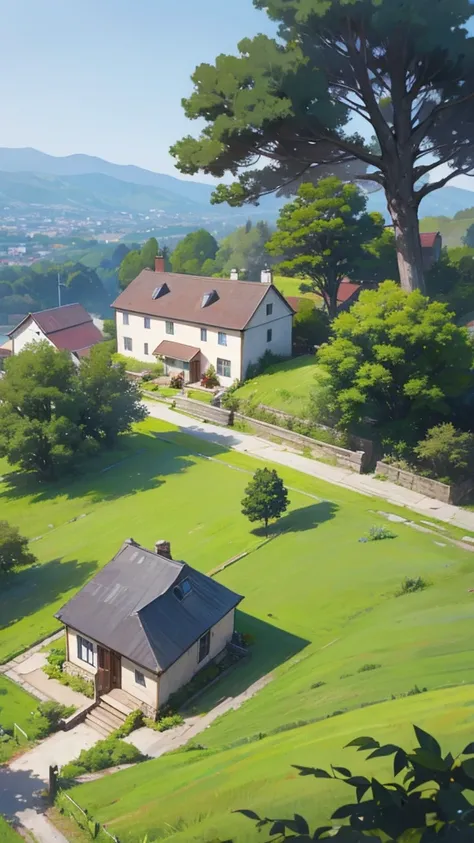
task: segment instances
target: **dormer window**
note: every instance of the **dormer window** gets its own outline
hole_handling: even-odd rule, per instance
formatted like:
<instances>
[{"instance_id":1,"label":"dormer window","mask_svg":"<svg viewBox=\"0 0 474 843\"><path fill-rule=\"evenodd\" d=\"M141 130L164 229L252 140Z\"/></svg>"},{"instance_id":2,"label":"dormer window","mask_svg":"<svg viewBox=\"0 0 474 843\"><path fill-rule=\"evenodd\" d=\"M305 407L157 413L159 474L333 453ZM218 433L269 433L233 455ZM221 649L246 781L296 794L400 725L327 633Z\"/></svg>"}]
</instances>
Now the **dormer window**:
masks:
<instances>
[{"instance_id":1,"label":"dormer window","mask_svg":"<svg viewBox=\"0 0 474 843\"><path fill-rule=\"evenodd\" d=\"M182 602L187 595L191 593L192 589L191 584L187 578L185 578L173 588L173 592L177 599Z\"/></svg>"},{"instance_id":2,"label":"dormer window","mask_svg":"<svg viewBox=\"0 0 474 843\"><path fill-rule=\"evenodd\" d=\"M169 288L166 282L155 288L152 294L152 299L155 300L170 292Z\"/></svg>"},{"instance_id":3,"label":"dormer window","mask_svg":"<svg viewBox=\"0 0 474 843\"><path fill-rule=\"evenodd\" d=\"M202 300L201 307L204 308L217 301L219 298L217 291L214 289L204 294Z\"/></svg>"}]
</instances>

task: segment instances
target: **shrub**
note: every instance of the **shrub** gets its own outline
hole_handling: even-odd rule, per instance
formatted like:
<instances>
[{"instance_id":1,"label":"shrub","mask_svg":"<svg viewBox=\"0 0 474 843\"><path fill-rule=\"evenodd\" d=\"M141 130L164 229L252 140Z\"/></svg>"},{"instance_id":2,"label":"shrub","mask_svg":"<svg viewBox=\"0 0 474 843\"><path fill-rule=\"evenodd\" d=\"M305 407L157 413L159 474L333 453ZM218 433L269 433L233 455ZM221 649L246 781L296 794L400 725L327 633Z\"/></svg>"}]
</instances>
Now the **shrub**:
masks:
<instances>
[{"instance_id":1,"label":"shrub","mask_svg":"<svg viewBox=\"0 0 474 843\"><path fill-rule=\"evenodd\" d=\"M226 392L222 397L221 402L222 406L226 409L234 413L239 411L240 405L240 401L234 393L230 392Z\"/></svg>"},{"instance_id":2,"label":"shrub","mask_svg":"<svg viewBox=\"0 0 474 843\"><path fill-rule=\"evenodd\" d=\"M130 733L144 725L144 717L143 712L139 709L131 712L126 718L123 724L112 733L115 738L122 738L128 736Z\"/></svg>"},{"instance_id":3,"label":"shrub","mask_svg":"<svg viewBox=\"0 0 474 843\"><path fill-rule=\"evenodd\" d=\"M424 590L428 584L421 576L414 578L406 577L403 581L400 588L396 593L396 596L402 596L406 594L412 593Z\"/></svg>"},{"instance_id":4,"label":"shrub","mask_svg":"<svg viewBox=\"0 0 474 843\"><path fill-rule=\"evenodd\" d=\"M53 701L48 701L39 704L32 718L32 730L34 738L41 739L58 730L59 726L61 720L72 715L76 709L74 706L66 706Z\"/></svg>"},{"instance_id":5,"label":"shrub","mask_svg":"<svg viewBox=\"0 0 474 843\"><path fill-rule=\"evenodd\" d=\"M135 358L126 356L119 353L114 353L112 359L114 363L123 365L126 371L141 373L145 372L150 374L154 377L158 377L162 375L164 371L164 365L162 361L158 361L155 363L145 363Z\"/></svg>"},{"instance_id":6,"label":"shrub","mask_svg":"<svg viewBox=\"0 0 474 843\"><path fill-rule=\"evenodd\" d=\"M46 664L43 668L43 672L51 679L55 679L64 685L69 687L73 690L91 699L94 699L94 684L92 680L87 680L79 676L74 676L62 671L61 667L54 663L52 664Z\"/></svg>"},{"instance_id":7,"label":"shrub","mask_svg":"<svg viewBox=\"0 0 474 843\"><path fill-rule=\"evenodd\" d=\"M365 664L357 670L357 673L361 673L375 670L379 668L383 665L379 664L368 663L366 664Z\"/></svg>"},{"instance_id":8,"label":"shrub","mask_svg":"<svg viewBox=\"0 0 474 843\"><path fill-rule=\"evenodd\" d=\"M183 388L185 376L183 371L171 377L170 383L170 388L177 389L181 390Z\"/></svg>"},{"instance_id":9,"label":"shrub","mask_svg":"<svg viewBox=\"0 0 474 843\"><path fill-rule=\"evenodd\" d=\"M311 689L317 689L325 685L327 683L323 681L318 681L311 685Z\"/></svg>"},{"instance_id":10,"label":"shrub","mask_svg":"<svg viewBox=\"0 0 474 843\"><path fill-rule=\"evenodd\" d=\"M210 389L219 386L220 382L215 369L214 365L210 365L206 371L203 375L201 379L201 386Z\"/></svg>"},{"instance_id":11,"label":"shrub","mask_svg":"<svg viewBox=\"0 0 474 843\"><path fill-rule=\"evenodd\" d=\"M167 731L183 723L185 719L179 714L176 713L164 716L155 721L149 718L145 718L144 721L147 726L159 732Z\"/></svg>"},{"instance_id":12,"label":"shrub","mask_svg":"<svg viewBox=\"0 0 474 843\"><path fill-rule=\"evenodd\" d=\"M49 665L58 667L61 670L66 659L65 640L62 646L57 646L52 648L49 653L46 660Z\"/></svg>"},{"instance_id":13,"label":"shrub","mask_svg":"<svg viewBox=\"0 0 474 843\"><path fill-rule=\"evenodd\" d=\"M81 751L77 758L61 768L61 778L74 778L89 772L95 772L123 764L136 763L145 759L136 747L112 736L100 741L90 749Z\"/></svg>"},{"instance_id":14,"label":"shrub","mask_svg":"<svg viewBox=\"0 0 474 843\"><path fill-rule=\"evenodd\" d=\"M474 469L474 434L457 430L452 423L444 423L430 429L424 439L418 443L414 450L421 465L431 477L449 484L459 482L466 478Z\"/></svg>"},{"instance_id":15,"label":"shrub","mask_svg":"<svg viewBox=\"0 0 474 843\"><path fill-rule=\"evenodd\" d=\"M387 539L392 539L396 538L396 534L395 534L387 528L383 526L372 526L369 531L368 541L379 541Z\"/></svg>"}]
</instances>

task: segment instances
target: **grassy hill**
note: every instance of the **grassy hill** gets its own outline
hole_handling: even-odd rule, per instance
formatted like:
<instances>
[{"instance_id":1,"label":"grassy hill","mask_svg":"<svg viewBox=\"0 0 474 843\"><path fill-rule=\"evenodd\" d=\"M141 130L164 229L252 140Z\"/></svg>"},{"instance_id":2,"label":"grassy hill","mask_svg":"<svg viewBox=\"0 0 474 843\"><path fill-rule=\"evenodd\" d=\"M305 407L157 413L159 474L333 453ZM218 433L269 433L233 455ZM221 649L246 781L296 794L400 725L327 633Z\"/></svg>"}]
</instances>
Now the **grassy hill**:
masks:
<instances>
[{"instance_id":1,"label":"grassy hill","mask_svg":"<svg viewBox=\"0 0 474 843\"><path fill-rule=\"evenodd\" d=\"M314 356L306 355L271 366L265 373L247 382L235 392L236 397L242 400L256 400L260 403L301 418L306 418L309 394L316 383L318 368Z\"/></svg>"},{"instance_id":2,"label":"grassy hill","mask_svg":"<svg viewBox=\"0 0 474 843\"><path fill-rule=\"evenodd\" d=\"M425 217L420 220L420 232L427 232L440 231L443 238L443 245L449 247L462 246L462 239L470 225L474 224L474 218L470 219L453 219L443 216L437 217Z\"/></svg>"}]
</instances>

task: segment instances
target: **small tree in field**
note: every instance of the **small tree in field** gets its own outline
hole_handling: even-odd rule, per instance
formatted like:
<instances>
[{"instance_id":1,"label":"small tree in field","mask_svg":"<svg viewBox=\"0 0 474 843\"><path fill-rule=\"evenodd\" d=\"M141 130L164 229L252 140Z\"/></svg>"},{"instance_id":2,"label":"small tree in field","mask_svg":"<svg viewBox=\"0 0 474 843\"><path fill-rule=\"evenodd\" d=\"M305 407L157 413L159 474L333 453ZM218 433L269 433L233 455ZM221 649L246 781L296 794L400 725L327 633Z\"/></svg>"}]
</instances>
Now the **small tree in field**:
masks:
<instances>
[{"instance_id":1,"label":"small tree in field","mask_svg":"<svg viewBox=\"0 0 474 843\"><path fill-rule=\"evenodd\" d=\"M36 560L35 556L28 550L28 541L25 537L21 536L17 528L11 525L6 521L0 519L0 573L4 573L15 567L33 564Z\"/></svg>"},{"instance_id":2,"label":"small tree in field","mask_svg":"<svg viewBox=\"0 0 474 843\"><path fill-rule=\"evenodd\" d=\"M264 523L266 537L268 534L268 524L271 519L279 519L288 507L288 493L281 478L277 475L276 471L265 468L256 471L252 480L245 490L245 496L242 501L242 513L247 516L250 522L260 521Z\"/></svg>"}]
</instances>

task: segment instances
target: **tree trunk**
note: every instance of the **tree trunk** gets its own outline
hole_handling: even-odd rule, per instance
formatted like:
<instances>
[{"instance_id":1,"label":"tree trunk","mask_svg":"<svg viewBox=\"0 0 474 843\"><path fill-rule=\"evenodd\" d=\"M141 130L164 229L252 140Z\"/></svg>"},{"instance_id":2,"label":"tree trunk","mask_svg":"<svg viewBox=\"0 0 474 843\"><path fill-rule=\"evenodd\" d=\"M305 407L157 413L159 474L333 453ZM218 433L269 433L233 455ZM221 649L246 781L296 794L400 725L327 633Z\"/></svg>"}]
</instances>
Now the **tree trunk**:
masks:
<instances>
[{"instance_id":1,"label":"tree trunk","mask_svg":"<svg viewBox=\"0 0 474 843\"><path fill-rule=\"evenodd\" d=\"M265 537L268 537L268 518L266 518L264 519L265 529Z\"/></svg>"},{"instance_id":2,"label":"tree trunk","mask_svg":"<svg viewBox=\"0 0 474 843\"><path fill-rule=\"evenodd\" d=\"M423 258L419 232L419 226L418 213L412 196L401 196L401 192L397 190L391 195L387 189L387 204L394 228L397 256L401 287L408 292L418 289L425 293Z\"/></svg>"}]
</instances>

